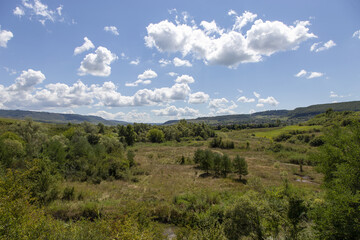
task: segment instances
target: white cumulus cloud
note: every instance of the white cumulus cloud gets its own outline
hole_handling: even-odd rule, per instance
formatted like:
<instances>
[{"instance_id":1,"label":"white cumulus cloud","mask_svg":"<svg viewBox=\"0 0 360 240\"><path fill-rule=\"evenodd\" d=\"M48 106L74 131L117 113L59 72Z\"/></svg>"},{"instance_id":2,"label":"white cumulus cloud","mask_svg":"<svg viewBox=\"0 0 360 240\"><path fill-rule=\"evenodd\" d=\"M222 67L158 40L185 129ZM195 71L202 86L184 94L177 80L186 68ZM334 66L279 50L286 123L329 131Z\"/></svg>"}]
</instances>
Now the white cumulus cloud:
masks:
<instances>
[{"instance_id":1,"label":"white cumulus cloud","mask_svg":"<svg viewBox=\"0 0 360 240\"><path fill-rule=\"evenodd\" d=\"M156 49L161 52L167 52L171 53L180 52L184 57L189 54L193 55L196 59L201 59L206 63L216 65L224 65L228 67L235 68L241 63L254 62L258 62L262 60L263 56L269 56L277 52L297 49L302 42L317 36L309 32L309 21L297 21L291 26L279 21L264 21L260 19L254 21L257 15L250 12L244 12L241 16L237 16L232 29L223 30L217 26L215 21L208 22L203 20L200 24L202 29L195 24L189 25L176 22L175 23L165 20L158 23L152 23L147 26L147 35L145 38L145 43L147 47ZM250 22L253 22L249 30L244 33L241 32L242 28ZM218 35L210 35L215 32Z\"/></svg>"},{"instance_id":2,"label":"white cumulus cloud","mask_svg":"<svg viewBox=\"0 0 360 240\"><path fill-rule=\"evenodd\" d=\"M247 103L255 102L255 99L253 98L248 98L244 96L242 96L237 99L238 102Z\"/></svg>"},{"instance_id":3,"label":"white cumulus cloud","mask_svg":"<svg viewBox=\"0 0 360 240\"><path fill-rule=\"evenodd\" d=\"M269 104L273 106L277 106L279 103L274 97L270 96L266 98L265 99L261 98L258 100L258 104Z\"/></svg>"},{"instance_id":4,"label":"white cumulus cloud","mask_svg":"<svg viewBox=\"0 0 360 240\"><path fill-rule=\"evenodd\" d=\"M214 99L210 100L209 104L209 108L211 109L210 113L211 115L218 114L235 114L236 112L232 110L238 107L235 103L236 102L230 101L230 102L225 98L217 98L219 99Z\"/></svg>"},{"instance_id":5,"label":"white cumulus cloud","mask_svg":"<svg viewBox=\"0 0 360 240\"><path fill-rule=\"evenodd\" d=\"M180 75L182 76L178 76L175 81L175 82L180 83L194 83L195 81L193 77L188 75Z\"/></svg>"},{"instance_id":6,"label":"white cumulus cloud","mask_svg":"<svg viewBox=\"0 0 360 240\"><path fill-rule=\"evenodd\" d=\"M117 36L119 35L119 33L117 27L113 26L105 26L104 29L106 32L109 32Z\"/></svg>"},{"instance_id":7,"label":"white cumulus cloud","mask_svg":"<svg viewBox=\"0 0 360 240\"><path fill-rule=\"evenodd\" d=\"M189 97L188 103L193 104L199 104L206 103L209 99L210 98L209 95L203 92L195 92L197 93L190 94Z\"/></svg>"},{"instance_id":8,"label":"white cumulus cloud","mask_svg":"<svg viewBox=\"0 0 360 240\"><path fill-rule=\"evenodd\" d=\"M174 66L179 67L185 66L186 67L191 67L192 65L188 60L184 60L176 57L173 60L173 62Z\"/></svg>"},{"instance_id":9,"label":"white cumulus cloud","mask_svg":"<svg viewBox=\"0 0 360 240\"><path fill-rule=\"evenodd\" d=\"M106 48L101 46L100 46L96 49L95 53L91 53L85 56L85 57L81 63L78 74L81 76L88 74L95 76L100 76L105 77L110 75L111 73L111 69L110 64L118 58L116 55Z\"/></svg>"},{"instance_id":10,"label":"white cumulus cloud","mask_svg":"<svg viewBox=\"0 0 360 240\"><path fill-rule=\"evenodd\" d=\"M178 109L177 107L172 105L173 106L169 106L163 109L156 110L152 110L153 113L158 116L175 116L179 118L181 117L188 116L194 117L199 115L199 111L195 109L187 107L183 108L179 107Z\"/></svg>"},{"instance_id":11,"label":"white cumulus cloud","mask_svg":"<svg viewBox=\"0 0 360 240\"><path fill-rule=\"evenodd\" d=\"M77 55L89 50L95 48L94 44L86 37L84 37L84 41L83 45L80 46L75 48L74 51L74 55Z\"/></svg>"},{"instance_id":12,"label":"white cumulus cloud","mask_svg":"<svg viewBox=\"0 0 360 240\"><path fill-rule=\"evenodd\" d=\"M2 47L6 48L7 46L7 42L14 36L12 32L7 30L1 30L1 24L0 27L0 47Z\"/></svg>"},{"instance_id":13,"label":"white cumulus cloud","mask_svg":"<svg viewBox=\"0 0 360 240\"><path fill-rule=\"evenodd\" d=\"M152 79L157 77L158 76L157 73L150 69L146 70L145 69L144 73L138 75L138 79L143 80L148 79Z\"/></svg>"},{"instance_id":14,"label":"white cumulus cloud","mask_svg":"<svg viewBox=\"0 0 360 240\"><path fill-rule=\"evenodd\" d=\"M28 69L27 71L22 71L21 75L20 76L16 78L15 83L10 86L9 89L9 90L14 91L27 91L32 90L35 85L42 83L45 79L45 75L40 71L36 71L32 69Z\"/></svg>"}]
</instances>

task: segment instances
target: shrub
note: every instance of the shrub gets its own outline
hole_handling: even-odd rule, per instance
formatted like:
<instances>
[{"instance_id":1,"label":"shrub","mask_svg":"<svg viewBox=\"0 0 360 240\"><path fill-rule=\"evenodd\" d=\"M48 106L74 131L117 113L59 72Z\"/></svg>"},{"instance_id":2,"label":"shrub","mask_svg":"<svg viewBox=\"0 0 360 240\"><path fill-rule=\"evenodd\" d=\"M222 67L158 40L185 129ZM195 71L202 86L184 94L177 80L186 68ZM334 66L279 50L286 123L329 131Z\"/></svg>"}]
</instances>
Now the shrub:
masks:
<instances>
[{"instance_id":1,"label":"shrub","mask_svg":"<svg viewBox=\"0 0 360 240\"><path fill-rule=\"evenodd\" d=\"M164 141L165 140L165 136L162 130L154 128L150 130L149 131L147 135L148 140L154 143L160 143Z\"/></svg>"},{"instance_id":2,"label":"shrub","mask_svg":"<svg viewBox=\"0 0 360 240\"><path fill-rule=\"evenodd\" d=\"M316 137L309 142L310 146L317 147L321 146L325 143L323 138L321 137Z\"/></svg>"},{"instance_id":3,"label":"shrub","mask_svg":"<svg viewBox=\"0 0 360 240\"><path fill-rule=\"evenodd\" d=\"M71 201L75 199L75 191L74 187L66 187L63 191L62 201L63 200Z\"/></svg>"}]
</instances>

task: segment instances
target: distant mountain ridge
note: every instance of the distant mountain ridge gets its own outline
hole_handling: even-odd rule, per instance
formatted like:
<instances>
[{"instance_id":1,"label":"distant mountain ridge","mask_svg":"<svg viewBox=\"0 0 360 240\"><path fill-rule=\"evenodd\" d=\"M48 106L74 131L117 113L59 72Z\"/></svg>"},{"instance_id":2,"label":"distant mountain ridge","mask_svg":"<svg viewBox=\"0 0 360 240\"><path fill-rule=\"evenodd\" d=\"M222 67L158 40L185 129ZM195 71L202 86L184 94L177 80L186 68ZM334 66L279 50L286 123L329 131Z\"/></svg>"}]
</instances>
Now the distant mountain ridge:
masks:
<instances>
[{"instance_id":1,"label":"distant mountain ridge","mask_svg":"<svg viewBox=\"0 0 360 240\"><path fill-rule=\"evenodd\" d=\"M89 115L71 114L56 113L44 112L31 111L19 110L0 110L0 118L22 119L29 118L35 121L47 123L81 123L85 121L91 123L95 124L102 123L106 125L119 125L117 124L124 125L129 123L124 121L108 120L104 119L101 117Z\"/></svg>"},{"instance_id":2,"label":"distant mountain ridge","mask_svg":"<svg viewBox=\"0 0 360 240\"><path fill-rule=\"evenodd\" d=\"M203 122L211 125L226 124L251 124L272 123L278 120L290 123L296 123L308 120L316 115L326 112L327 109L331 108L335 111L360 111L360 101L353 101L349 102L345 102L313 105L306 107L300 107L293 110L272 110L250 114L244 114L228 115L209 117L201 117L194 119L188 119L187 121L196 123ZM47 123L81 123L85 121L95 124L102 123L106 125L124 125L129 124L129 122L113 120L107 120L101 117L89 115L72 114L56 113L20 110L0 110L0 118L22 119L29 118L33 119L35 121ZM177 123L180 120L170 120L162 124L165 125L169 125Z\"/></svg>"},{"instance_id":3,"label":"distant mountain ridge","mask_svg":"<svg viewBox=\"0 0 360 240\"><path fill-rule=\"evenodd\" d=\"M202 122L213 125L224 124L246 124L251 123L253 124L270 123L274 122L278 120L284 121L290 123L296 123L309 120L311 118L319 114L326 112L327 109L331 108L335 111L360 111L360 101L352 101L350 102L345 102L313 105L306 107L300 107L293 110L272 110L250 114L243 114L229 115L209 117L202 117L194 119L190 119L186 121L193 122ZM164 123L164 125L168 125L175 124L179 120L171 120Z\"/></svg>"}]
</instances>

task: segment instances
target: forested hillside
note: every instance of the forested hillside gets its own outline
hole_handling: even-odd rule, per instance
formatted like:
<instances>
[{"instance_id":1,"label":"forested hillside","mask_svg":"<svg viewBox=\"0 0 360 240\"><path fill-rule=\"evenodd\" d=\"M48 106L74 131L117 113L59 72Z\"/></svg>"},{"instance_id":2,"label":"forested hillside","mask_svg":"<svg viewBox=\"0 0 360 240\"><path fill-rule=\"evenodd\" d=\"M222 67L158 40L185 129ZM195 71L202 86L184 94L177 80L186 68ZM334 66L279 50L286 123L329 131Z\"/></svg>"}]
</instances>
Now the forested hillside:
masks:
<instances>
[{"instance_id":1,"label":"forested hillside","mask_svg":"<svg viewBox=\"0 0 360 240\"><path fill-rule=\"evenodd\" d=\"M325 111L330 108L336 111L360 111L360 101L355 101L351 102L347 102L324 104L314 105L306 107L297 108L293 110L272 110L263 112L259 112L252 114L241 114L220 116L210 117L203 117L189 120L187 121L194 122L204 122L208 124L215 125L240 124L274 124L278 120L279 120L288 124L294 124L309 120L311 118L321 113L327 112ZM178 122L175 120L166 122L165 125L170 124Z\"/></svg>"}]
</instances>

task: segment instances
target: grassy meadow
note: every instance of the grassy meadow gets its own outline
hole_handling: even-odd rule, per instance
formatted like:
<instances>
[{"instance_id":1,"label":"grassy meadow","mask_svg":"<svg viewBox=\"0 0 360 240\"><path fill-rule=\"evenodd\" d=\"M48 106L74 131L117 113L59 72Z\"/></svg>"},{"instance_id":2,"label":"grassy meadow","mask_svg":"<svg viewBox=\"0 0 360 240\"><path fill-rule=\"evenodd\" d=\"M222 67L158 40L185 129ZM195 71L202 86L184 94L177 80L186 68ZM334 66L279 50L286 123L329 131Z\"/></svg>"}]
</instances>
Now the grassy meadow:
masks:
<instances>
[{"instance_id":1,"label":"grassy meadow","mask_svg":"<svg viewBox=\"0 0 360 240\"><path fill-rule=\"evenodd\" d=\"M326 239L323 230L329 223L332 213L343 214L348 220L357 215L346 210L333 211L336 205L328 205L331 186L327 185L332 170L318 159L330 159L327 154L332 146L345 146L356 131L356 120L353 125L348 121L338 124L339 113L331 113L336 120L331 126L328 114L315 119L317 124L303 123L299 125L259 128L234 129L225 127L215 130L205 124L194 124L183 121L172 126L159 127L142 124L112 127L85 123L63 125L34 123L30 120L0 120L1 159L0 206L0 234L7 239ZM350 239L357 234L356 223L344 239ZM350 207L355 193L345 197ZM333 143L334 139L343 141L341 145ZM242 165L236 164L236 159L244 161ZM350 144L348 149L358 149Z\"/></svg>"}]
</instances>

